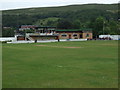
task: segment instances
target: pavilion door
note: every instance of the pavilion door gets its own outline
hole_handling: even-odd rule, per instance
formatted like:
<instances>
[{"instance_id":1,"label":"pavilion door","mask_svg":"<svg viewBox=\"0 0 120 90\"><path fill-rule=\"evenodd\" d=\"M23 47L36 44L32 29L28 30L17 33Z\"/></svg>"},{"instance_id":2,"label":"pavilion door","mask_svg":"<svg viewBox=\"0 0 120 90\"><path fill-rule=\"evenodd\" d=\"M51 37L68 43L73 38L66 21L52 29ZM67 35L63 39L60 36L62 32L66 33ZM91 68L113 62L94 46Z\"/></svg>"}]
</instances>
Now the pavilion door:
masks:
<instances>
[{"instance_id":1,"label":"pavilion door","mask_svg":"<svg viewBox=\"0 0 120 90\"><path fill-rule=\"evenodd\" d=\"M59 38L59 36L57 36L56 39L57 41Z\"/></svg>"},{"instance_id":2,"label":"pavilion door","mask_svg":"<svg viewBox=\"0 0 120 90\"><path fill-rule=\"evenodd\" d=\"M83 38L83 36L84 35L80 34L80 38Z\"/></svg>"},{"instance_id":3,"label":"pavilion door","mask_svg":"<svg viewBox=\"0 0 120 90\"><path fill-rule=\"evenodd\" d=\"M71 35L69 35L69 39L71 39Z\"/></svg>"}]
</instances>

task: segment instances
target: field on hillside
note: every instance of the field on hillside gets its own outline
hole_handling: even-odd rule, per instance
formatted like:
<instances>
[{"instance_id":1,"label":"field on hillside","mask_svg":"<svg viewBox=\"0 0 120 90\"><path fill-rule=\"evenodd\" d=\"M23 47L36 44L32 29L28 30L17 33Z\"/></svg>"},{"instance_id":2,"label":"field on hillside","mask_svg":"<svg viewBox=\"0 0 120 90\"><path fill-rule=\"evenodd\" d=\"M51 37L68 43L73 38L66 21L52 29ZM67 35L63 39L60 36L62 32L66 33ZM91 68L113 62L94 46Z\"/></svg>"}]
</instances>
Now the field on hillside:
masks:
<instances>
[{"instance_id":1,"label":"field on hillside","mask_svg":"<svg viewBox=\"0 0 120 90\"><path fill-rule=\"evenodd\" d=\"M118 86L118 42L116 41L83 41L79 42L65 42L45 43L21 44L3 44L3 88L117 88Z\"/></svg>"}]
</instances>

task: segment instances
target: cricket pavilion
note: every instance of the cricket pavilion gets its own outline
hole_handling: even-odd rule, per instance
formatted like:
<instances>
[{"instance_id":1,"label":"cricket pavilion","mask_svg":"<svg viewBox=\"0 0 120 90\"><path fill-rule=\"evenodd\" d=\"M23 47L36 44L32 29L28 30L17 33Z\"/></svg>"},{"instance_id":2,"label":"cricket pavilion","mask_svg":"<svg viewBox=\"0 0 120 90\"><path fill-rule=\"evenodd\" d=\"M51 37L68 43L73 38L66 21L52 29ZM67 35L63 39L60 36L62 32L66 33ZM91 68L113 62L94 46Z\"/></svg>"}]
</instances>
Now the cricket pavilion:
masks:
<instances>
[{"instance_id":1,"label":"cricket pavilion","mask_svg":"<svg viewBox=\"0 0 120 90\"><path fill-rule=\"evenodd\" d=\"M24 25L24 28L22 25L19 29L18 31L17 29L15 36L17 41L24 40L29 41L27 40L33 41L38 40L36 41L47 40L53 40L68 39L92 39L92 29L80 28L82 29L58 29L55 27L50 27L48 26L46 27L30 26L29 27Z\"/></svg>"}]
</instances>

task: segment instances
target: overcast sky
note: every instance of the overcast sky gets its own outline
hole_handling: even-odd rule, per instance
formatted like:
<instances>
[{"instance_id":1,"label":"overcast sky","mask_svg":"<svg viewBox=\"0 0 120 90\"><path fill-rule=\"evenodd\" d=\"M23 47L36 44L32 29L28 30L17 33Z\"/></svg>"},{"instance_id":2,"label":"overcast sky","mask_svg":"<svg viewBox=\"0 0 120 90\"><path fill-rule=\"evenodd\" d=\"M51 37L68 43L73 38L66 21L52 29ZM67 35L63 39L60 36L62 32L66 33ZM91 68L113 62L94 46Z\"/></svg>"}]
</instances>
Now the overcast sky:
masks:
<instances>
[{"instance_id":1,"label":"overcast sky","mask_svg":"<svg viewBox=\"0 0 120 90\"><path fill-rule=\"evenodd\" d=\"M46 7L57 6L61 6L75 4L82 4L95 3L110 4L114 3L118 3L119 0L0 0L0 10L16 9L23 8L38 7Z\"/></svg>"}]
</instances>

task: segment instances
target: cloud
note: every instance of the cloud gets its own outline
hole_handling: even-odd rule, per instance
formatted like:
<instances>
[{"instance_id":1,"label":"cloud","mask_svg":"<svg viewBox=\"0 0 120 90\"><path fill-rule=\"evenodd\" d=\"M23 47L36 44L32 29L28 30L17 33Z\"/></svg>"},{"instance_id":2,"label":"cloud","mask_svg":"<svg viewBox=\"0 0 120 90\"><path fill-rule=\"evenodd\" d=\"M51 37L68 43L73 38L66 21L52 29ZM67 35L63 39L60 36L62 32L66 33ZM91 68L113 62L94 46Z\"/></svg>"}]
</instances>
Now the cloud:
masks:
<instances>
[{"instance_id":1,"label":"cloud","mask_svg":"<svg viewBox=\"0 0 120 90\"><path fill-rule=\"evenodd\" d=\"M43 3L47 2L51 3L56 2L60 2L58 3L65 2L71 3L80 2L85 2L83 3L87 2L85 3L89 2L87 3L92 2L94 2L92 3L96 2L100 3L99 2L105 3L105 2L109 3L114 2L116 3L120 1L116 0L1 0L1 2L24 2L22 3L26 2L30 3L28 2L39 2Z\"/></svg>"}]
</instances>

